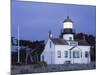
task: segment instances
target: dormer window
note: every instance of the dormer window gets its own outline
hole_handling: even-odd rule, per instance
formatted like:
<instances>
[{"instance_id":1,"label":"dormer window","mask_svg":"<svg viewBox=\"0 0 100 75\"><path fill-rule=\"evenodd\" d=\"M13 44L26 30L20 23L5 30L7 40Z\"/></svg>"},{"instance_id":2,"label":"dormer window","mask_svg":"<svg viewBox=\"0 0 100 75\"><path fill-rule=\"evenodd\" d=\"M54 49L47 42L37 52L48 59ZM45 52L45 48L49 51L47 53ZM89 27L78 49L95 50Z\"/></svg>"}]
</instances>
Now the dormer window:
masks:
<instances>
[{"instance_id":1,"label":"dormer window","mask_svg":"<svg viewBox=\"0 0 100 75\"><path fill-rule=\"evenodd\" d=\"M74 46L78 45L78 42L76 41L70 41L69 44L70 46Z\"/></svg>"},{"instance_id":2,"label":"dormer window","mask_svg":"<svg viewBox=\"0 0 100 75\"><path fill-rule=\"evenodd\" d=\"M69 40L72 40L72 37L69 37Z\"/></svg>"}]
</instances>

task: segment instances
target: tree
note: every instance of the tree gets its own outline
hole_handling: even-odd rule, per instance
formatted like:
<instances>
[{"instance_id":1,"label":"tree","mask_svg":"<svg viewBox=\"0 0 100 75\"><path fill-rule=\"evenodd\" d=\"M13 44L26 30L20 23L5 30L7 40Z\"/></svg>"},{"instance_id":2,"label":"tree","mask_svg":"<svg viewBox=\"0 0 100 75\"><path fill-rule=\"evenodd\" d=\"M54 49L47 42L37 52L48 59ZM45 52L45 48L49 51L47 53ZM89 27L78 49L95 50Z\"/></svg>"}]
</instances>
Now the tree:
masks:
<instances>
[{"instance_id":1,"label":"tree","mask_svg":"<svg viewBox=\"0 0 100 75\"><path fill-rule=\"evenodd\" d=\"M96 59L96 37L95 36L82 33L77 33L79 34L75 34L75 40L83 40L87 42L88 42L91 47L90 52L91 57L91 61L95 61Z\"/></svg>"},{"instance_id":2,"label":"tree","mask_svg":"<svg viewBox=\"0 0 100 75\"><path fill-rule=\"evenodd\" d=\"M44 44L44 40L40 41L19 40L19 45L20 45L20 48L21 50L20 50L21 52L20 52L21 54L20 54L22 59L21 60L23 60L23 56L25 60L24 62L26 62L26 65L27 63L31 63L31 62L37 62L37 61L40 61L40 56L44 48L44 46L45 44ZM22 51L23 48L24 47L24 50ZM23 54L23 53L26 53L26 54ZM24 55L24 56L21 55ZM29 60L29 59L31 59ZM34 59L33 59L34 58ZM34 60L34 61L33 61ZM29 62L28 62L29 61Z\"/></svg>"}]
</instances>

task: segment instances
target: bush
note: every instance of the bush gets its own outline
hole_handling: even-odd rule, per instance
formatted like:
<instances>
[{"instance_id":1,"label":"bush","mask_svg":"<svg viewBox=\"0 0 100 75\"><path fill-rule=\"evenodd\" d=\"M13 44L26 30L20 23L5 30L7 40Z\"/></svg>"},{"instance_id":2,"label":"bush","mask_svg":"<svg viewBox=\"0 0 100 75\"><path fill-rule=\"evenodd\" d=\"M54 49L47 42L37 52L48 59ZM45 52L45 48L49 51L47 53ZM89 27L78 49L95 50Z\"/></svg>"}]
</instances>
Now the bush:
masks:
<instances>
[{"instance_id":1,"label":"bush","mask_svg":"<svg viewBox=\"0 0 100 75\"><path fill-rule=\"evenodd\" d=\"M47 63L43 61L42 64L45 66L43 67L47 67Z\"/></svg>"},{"instance_id":2,"label":"bush","mask_svg":"<svg viewBox=\"0 0 100 75\"><path fill-rule=\"evenodd\" d=\"M47 63L45 62L37 62L33 65L35 68L42 67L47 67Z\"/></svg>"},{"instance_id":3,"label":"bush","mask_svg":"<svg viewBox=\"0 0 100 75\"><path fill-rule=\"evenodd\" d=\"M16 63L16 65L22 65L21 61L20 63Z\"/></svg>"},{"instance_id":4,"label":"bush","mask_svg":"<svg viewBox=\"0 0 100 75\"><path fill-rule=\"evenodd\" d=\"M22 74L26 74L29 73L29 70L27 69L24 69L20 70L21 75Z\"/></svg>"}]
</instances>

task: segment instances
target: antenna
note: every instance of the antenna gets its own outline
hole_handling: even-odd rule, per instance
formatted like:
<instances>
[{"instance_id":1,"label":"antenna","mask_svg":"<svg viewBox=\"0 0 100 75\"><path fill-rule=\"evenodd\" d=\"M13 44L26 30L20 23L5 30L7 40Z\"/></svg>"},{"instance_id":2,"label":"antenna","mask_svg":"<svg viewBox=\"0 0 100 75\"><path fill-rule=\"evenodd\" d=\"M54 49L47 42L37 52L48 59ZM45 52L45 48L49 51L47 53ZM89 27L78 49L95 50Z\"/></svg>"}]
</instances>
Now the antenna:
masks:
<instances>
[{"instance_id":1,"label":"antenna","mask_svg":"<svg viewBox=\"0 0 100 75\"><path fill-rule=\"evenodd\" d=\"M71 16L69 14L69 6L67 9L67 16Z\"/></svg>"},{"instance_id":2,"label":"antenna","mask_svg":"<svg viewBox=\"0 0 100 75\"><path fill-rule=\"evenodd\" d=\"M18 27L18 31L17 29L18 34L17 38L18 36L18 63L20 63L20 53L19 42L19 36L20 38L19 33L19 24Z\"/></svg>"}]
</instances>

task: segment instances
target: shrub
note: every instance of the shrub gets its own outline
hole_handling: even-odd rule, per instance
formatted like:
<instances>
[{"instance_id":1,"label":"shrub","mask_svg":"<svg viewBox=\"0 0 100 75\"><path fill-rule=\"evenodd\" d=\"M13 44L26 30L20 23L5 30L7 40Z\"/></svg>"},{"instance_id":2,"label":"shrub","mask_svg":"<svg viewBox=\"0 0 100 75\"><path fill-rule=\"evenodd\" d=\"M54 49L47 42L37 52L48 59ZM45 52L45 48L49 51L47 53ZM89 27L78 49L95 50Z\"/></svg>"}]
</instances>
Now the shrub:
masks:
<instances>
[{"instance_id":1,"label":"shrub","mask_svg":"<svg viewBox=\"0 0 100 75\"><path fill-rule=\"evenodd\" d=\"M16 63L16 65L22 65L21 61L20 63Z\"/></svg>"},{"instance_id":2,"label":"shrub","mask_svg":"<svg viewBox=\"0 0 100 75\"><path fill-rule=\"evenodd\" d=\"M41 62L37 61L39 62L34 63L34 65L32 65L36 68L41 67L47 67L47 63L45 62Z\"/></svg>"},{"instance_id":3,"label":"shrub","mask_svg":"<svg viewBox=\"0 0 100 75\"><path fill-rule=\"evenodd\" d=\"M29 70L27 69L24 69L20 70L21 75L22 74L26 74L29 73Z\"/></svg>"},{"instance_id":4,"label":"shrub","mask_svg":"<svg viewBox=\"0 0 100 75\"><path fill-rule=\"evenodd\" d=\"M42 64L45 66L43 67L47 67L47 63L43 61Z\"/></svg>"}]
</instances>

